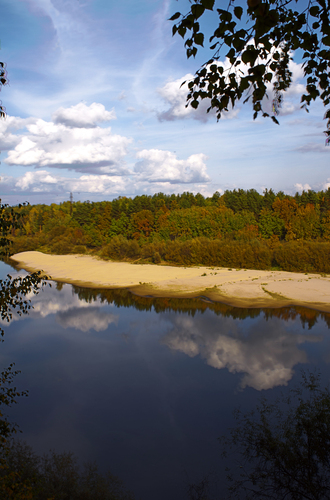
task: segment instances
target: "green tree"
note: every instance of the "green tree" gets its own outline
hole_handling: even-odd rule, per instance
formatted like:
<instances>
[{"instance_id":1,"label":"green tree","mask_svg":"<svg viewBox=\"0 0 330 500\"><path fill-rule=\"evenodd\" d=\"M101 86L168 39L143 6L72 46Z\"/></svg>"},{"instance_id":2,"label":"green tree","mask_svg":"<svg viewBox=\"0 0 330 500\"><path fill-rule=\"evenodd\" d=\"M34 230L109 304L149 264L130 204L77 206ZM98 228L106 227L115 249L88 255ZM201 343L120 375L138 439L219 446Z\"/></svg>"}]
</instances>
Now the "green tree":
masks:
<instances>
[{"instance_id":1,"label":"green tree","mask_svg":"<svg viewBox=\"0 0 330 500\"><path fill-rule=\"evenodd\" d=\"M281 218L278 213L272 211L266 208L261 210L258 223L259 229L263 238L268 239L275 235L282 239L284 234L285 226L284 222Z\"/></svg>"},{"instance_id":2,"label":"green tree","mask_svg":"<svg viewBox=\"0 0 330 500\"><path fill-rule=\"evenodd\" d=\"M221 114L243 98L245 102L251 99L255 118L261 113L264 117L270 116L263 108L264 99L272 87L275 97L271 119L278 124L276 108L281 105L282 93L289 89L292 82L292 74L288 66L295 50L302 56L304 74L307 78L304 92L301 97L301 104L307 111L311 102L319 97L326 107L330 102L330 39L329 4L328 0L310 0L306 3L292 0L249 0L245 3L238 0L229 0L226 8L217 8L220 3L210 0L190 0L190 10L184 15L177 11L169 20L175 21L173 28L173 35L177 33L184 39L187 57L195 56L200 47L204 47L205 37L200 25L202 19L207 17L208 23L211 17L204 15L209 11L213 12L217 26L209 40L212 55L202 67L197 71L194 79L188 83L189 91L186 102L196 109L202 99L208 98L210 103L208 110L214 109L219 120ZM328 120L326 134L330 136L330 108L324 117ZM226 55L230 64L228 68L218 61Z\"/></svg>"}]
</instances>

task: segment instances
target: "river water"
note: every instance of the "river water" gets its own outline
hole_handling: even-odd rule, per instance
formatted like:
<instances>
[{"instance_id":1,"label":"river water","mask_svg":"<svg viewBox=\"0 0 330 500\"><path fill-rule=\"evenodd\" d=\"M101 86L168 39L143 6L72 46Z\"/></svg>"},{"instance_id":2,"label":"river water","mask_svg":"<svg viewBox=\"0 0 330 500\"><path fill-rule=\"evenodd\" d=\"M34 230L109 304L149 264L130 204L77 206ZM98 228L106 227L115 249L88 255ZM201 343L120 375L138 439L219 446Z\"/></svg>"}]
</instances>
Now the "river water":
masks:
<instances>
[{"instance_id":1,"label":"river water","mask_svg":"<svg viewBox=\"0 0 330 500\"><path fill-rule=\"evenodd\" d=\"M10 324L3 324L6 339L1 345L1 370L15 361L15 368L21 370L15 381L18 389L29 391L29 396L21 399L10 411L10 417L19 424L23 438L39 455L52 449L59 451L73 451L81 463L95 460L102 472L109 470L120 477L137 498L144 500L184 499L188 484L202 480L209 472L221 491L225 474L218 438L234 425L232 411L238 407L247 411L254 407L262 394L273 400L301 379L301 371L316 368L320 371L323 382L329 382L330 340L329 331L330 315L303 308L267 309L238 309L201 300L140 298L126 291L118 292L86 289L53 283L31 299L34 309L26 316L14 316ZM9 265L0 262L0 278L16 273Z\"/></svg>"}]
</instances>

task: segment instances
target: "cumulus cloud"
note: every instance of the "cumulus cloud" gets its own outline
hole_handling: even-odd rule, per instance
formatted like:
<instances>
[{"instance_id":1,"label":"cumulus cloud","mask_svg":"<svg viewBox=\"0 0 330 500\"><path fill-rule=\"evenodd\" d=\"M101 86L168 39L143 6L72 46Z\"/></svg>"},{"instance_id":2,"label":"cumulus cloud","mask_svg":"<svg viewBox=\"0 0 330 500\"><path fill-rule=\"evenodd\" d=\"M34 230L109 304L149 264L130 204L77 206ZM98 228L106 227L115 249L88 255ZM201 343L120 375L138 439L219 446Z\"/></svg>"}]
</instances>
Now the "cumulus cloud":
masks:
<instances>
[{"instance_id":1,"label":"cumulus cloud","mask_svg":"<svg viewBox=\"0 0 330 500\"><path fill-rule=\"evenodd\" d=\"M106 122L117 118L116 117L114 110L108 111L105 108L101 103L93 103L89 106L83 103L80 103L76 105L66 108L60 107L52 116L53 121L57 124L60 123L68 127L79 128L83 128L96 127L96 124L100 122Z\"/></svg>"},{"instance_id":2,"label":"cumulus cloud","mask_svg":"<svg viewBox=\"0 0 330 500\"><path fill-rule=\"evenodd\" d=\"M185 159L179 159L173 152L155 149L145 149L136 153L136 162L134 168L127 166L126 159L132 139L119 135L113 134L110 127L99 127L96 122L114 118L113 112L107 112L103 105L95 103L89 106L81 103L69 108L60 108L52 115L53 121L34 118L22 119L10 116L5 123L0 122L0 142L9 149L5 163L18 166L35 167L24 174L15 177L4 172L1 175L3 193L10 196L19 193L41 194L46 193L65 197L68 192L97 194L115 196L162 190L166 192L176 189L183 190L187 183L191 184L191 189L197 192L206 188L205 184L210 182L206 167L206 157L203 153L194 154ZM72 170L83 173L79 176L58 175L48 169ZM21 131L17 135L12 132L17 130Z\"/></svg>"},{"instance_id":3,"label":"cumulus cloud","mask_svg":"<svg viewBox=\"0 0 330 500\"><path fill-rule=\"evenodd\" d=\"M0 150L8 150L16 147L16 145L20 143L21 137L17 135L12 133L12 131L16 131L25 128L27 125L35 122L35 118L30 118L24 119L17 117L9 116L4 119L0 120Z\"/></svg>"},{"instance_id":4,"label":"cumulus cloud","mask_svg":"<svg viewBox=\"0 0 330 500\"><path fill-rule=\"evenodd\" d=\"M111 176L103 174L99 175L82 175L77 178L70 178L53 174L46 170L35 170L24 173L24 175L17 177L8 176L1 173L1 178L2 190L4 194L25 192L34 193L47 193L55 195L61 195L69 192L82 193L97 193L105 195L119 195L124 193L133 189L132 180L123 176Z\"/></svg>"},{"instance_id":5,"label":"cumulus cloud","mask_svg":"<svg viewBox=\"0 0 330 500\"><path fill-rule=\"evenodd\" d=\"M139 180L146 180L149 182L168 182L172 184L183 183L193 183L208 182L210 179L206 171L205 161L207 157L203 154L196 154L192 155L185 160L178 160L175 154L171 152L155 149L143 150L137 153L136 157L140 160L136 163L134 170Z\"/></svg>"},{"instance_id":6,"label":"cumulus cloud","mask_svg":"<svg viewBox=\"0 0 330 500\"><path fill-rule=\"evenodd\" d=\"M159 121L172 121L185 118L191 118L205 122L209 119L215 117L216 113L212 110L208 113L206 112L210 105L210 99L203 99L196 110L190 106L186 107L186 99L189 92L188 83L196 77L189 73L181 78L168 82L162 87L157 90L161 96L170 106L168 109L157 114ZM301 81L304 77L302 65L290 60L289 69L292 74L292 82L290 88L284 93L282 103L280 110L280 116L289 115L299 110L301 106L300 101L300 96L305 90L305 86ZM274 96L273 87L273 83L268 83L267 88L268 98L264 99L263 105L266 111L272 113L272 104ZM231 109L227 112L223 112L221 119L228 118L235 118L240 110L236 107ZM225 72L232 67L227 58L223 61L213 62L219 66L222 66ZM249 66L243 63L239 66L242 76L248 73Z\"/></svg>"},{"instance_id":7,"label":"cumulus cloud","mask_svg":"<svg viewBox=\"0 0 330 500\"><path fill-rule=\"evenodd\" d=\"M167 82L164 87L157 89L160 95L170 106L167 110L157 114L159 121L173 121L179 119L190 118L204 122L211 118L215 118L215 112L211 110L208 114L207 109L210 105L209 100L203 100L197 109L192 108L190 105L186 108L186 99L189 91L188 84L195 77L191 74L188 74L176 80ZM234 118L238 113L239 109L233 109L228 112L223 114L223 118ZM182 85L183 81L187 82Z\"/></svg>"},{"instance_id":8,"label":"cumulus cloud","mask_svg":"<svg viewBox=\"0 0 330 500\"><path fill-rule=\"evenodd\" d=\"M47 191L47 185L52 186L57 184L57 178L46 171L42 170L37 172L30 171L25 174L16 181L15 186L21 190L24 191L30 188L35 192L38 191Z\"/></svg>"},{"instance_id":9,"label":"cumulus cloud","mask_svg":"<svg viewBox=\"0 0 330 500\"><path fill-rule=\"evenodd\" d=\"M0 174L3 195L13 195L24 196L24 200L28 192L31 201L31 195L37 195L44 193L55 196L67 197L69 192L90 194L98 195L104 197L108 196L131 195L146 193L152 194L159 191L169 194L175 192L179 193L186 189L187 179L202 178L202 182L197 182L191 185L189 190L195 193L199 192L208 196L214 192L206 189L208 178L203 167L200 172L198 168L199 160L197 163L195 172L188 169L194 167L193 162L189 159L174 167L170 172L169 166L163 165L163 172L158 171L158 175L153 178L148 169L151 165L149 161L146 170L140 165L141 171L133 176L97 174L88 174L73 178L57 175L45 169L29 171L18 177L9 176L3 173ZM165 180L160 177L167 167L166 179L171 175L170 181ZM160 180L155 182L156 177ZM184 167L187 161L187 168Z\"/></svg>"},{"instance_id":10,"label":"cumulus cloud","mask_svg":"<svg viewBox=\"0 0 330 500\"><path fill-rule=\"evenodd\" d=\"M49 122L39 119L20 124L25 126L28 132L13 139L11 135L8 141L15 145L14 149L10 149L5 162L10 165L33 166L37 168L52 167L79 171L112 175L121 175L128 172L125 166L124 159L128 152L128 147L132 139L112 133L110 127L101 128L95 124L99 121L106 121L114 118L114 113L106 111L103 105L95 103L89 106L82 103L70 108L60 108L53 116L54 121ZM6 141L5 133L2 140Z\"/></svg>"},{"instance_id":11,"label":"cumulus cloud","mask_svg":"<svg viewBox=\"0 0 330 500\"><path fill-rule=\"evenodd\" d=\"M267 335L254 325L254 329L246 335L246 333L240 333L232 319L221 319L221 326L212 318L208 325L196 318L179 317L174 320L173 329L162 338L162 342L172 349L181 351L191 357L199 355L206 360L207 364L217 369L227 368L232 373L244 373L241 383L242 388L249 386L259 390L272 388L281 385L286 385L293 375L293 368L296 364L307 362L307 356L305 351L299 349L299 345L305 342L316 342L322 340L321 336L309 335L293 335L289 333L276 322L270 323L267 329Z\"/></svg>"},{"instance_id":12,"label":"cumulus cloud","mask_svg":"<svg viewBox=\"0 0 330 500\"><path fill-rule=\"evenodd\" d=\"M306 183L306 184L297 183L294 185L296 189L298 192L307 191L312 189L310 185Z\"/></svg>"}]
</instances>

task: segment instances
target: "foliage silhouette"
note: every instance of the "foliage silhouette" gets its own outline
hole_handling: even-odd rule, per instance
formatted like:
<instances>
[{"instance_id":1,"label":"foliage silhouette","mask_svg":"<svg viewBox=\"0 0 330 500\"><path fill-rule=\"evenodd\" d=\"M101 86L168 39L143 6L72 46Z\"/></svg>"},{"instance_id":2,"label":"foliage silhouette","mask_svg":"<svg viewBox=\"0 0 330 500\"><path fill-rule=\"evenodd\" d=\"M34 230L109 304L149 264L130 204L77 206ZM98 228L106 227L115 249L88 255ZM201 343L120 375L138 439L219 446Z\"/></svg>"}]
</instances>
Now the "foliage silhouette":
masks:
<instances>
[{"instance_id":1,"label":"foliage silhouette","mask_svg":"<svg viewBox=\"0 0 330 500\"><path fill-rule=\"evenodd\" d=\"M17 500L29 499L40 500L133 500L133 495L124 488L123 484L119 478L109 473L105 475L100 474L96 465L92 463L87 463L80 469L77 464L77 458L70 452L57 453L53 451L40 457L33 452L32 448L22 441L12 440L5 451L0 452L0 459L6 463L7 468L0 470L0 488L1 498ZM10 496L11 491L14 491L14 495ZM11 473L8 479L8 469Z\"/></svg>"},{"instance_id":2,"label":"foliage silhouette","mask_svg":"<svg viewBox=\"0 0 330 500\"><path fill-rule=\"evenodd\" d=\"M220 438L220 442L224 450L224 457L228 457L228 452L233 452L238 467L229 471L228 477L230 486L228 499L252 499L321 500L330 498L330 392L328 387L321 387L320 376L313 373L303 374L302 383L290 391L289 396L283 397L273 403L269 403L265 397L261 399L260 404L251 412L245 414L237 409L235 416L237 424L231 431L229 436Z\"/></svg>"},{"instance_id":3,"label":"foliage silhouette","mask_svg":"<svg viewBox=\"0 0 330 500\"><path fill-rule=\"evenodd\" d=\"M251 99L255 119L260 112L264 118L269 116L278 124L277 115L282 102L283 93L289 89L292 83L292 74L289 65L293 53L298 50L302 57L304 74L307 78L305 90L301 97L301 104L307 111L311 101L319 98L326 107L330 102L330 37L329 4L327 0L310 0L306 3L290 0L248 0L244 2L230 0L226 8L215 8L219 5L213 0L190 0L190 10L184 15L177 11L170 19L173 23L173 35L178 34L184 39L187 57L196 56L198 50L204 46L205 36L200 24L204 16L210 24L210 16L206 14L212 12L212 17L217 26L209 40L212 56L196 73L194 80L188 83L189 90L187 101L193 108L197 108L201 100L208 99L210 103L208 110L214 109L219 120L221 114L242 99L246 102ZM271 91L274 97L271 115L264 110L264 100ZM326 136L330 136L330 108L325 115L327 122ZM228 63L220 63L220 58L226 56Z\"/></svg>"}]
</instances>

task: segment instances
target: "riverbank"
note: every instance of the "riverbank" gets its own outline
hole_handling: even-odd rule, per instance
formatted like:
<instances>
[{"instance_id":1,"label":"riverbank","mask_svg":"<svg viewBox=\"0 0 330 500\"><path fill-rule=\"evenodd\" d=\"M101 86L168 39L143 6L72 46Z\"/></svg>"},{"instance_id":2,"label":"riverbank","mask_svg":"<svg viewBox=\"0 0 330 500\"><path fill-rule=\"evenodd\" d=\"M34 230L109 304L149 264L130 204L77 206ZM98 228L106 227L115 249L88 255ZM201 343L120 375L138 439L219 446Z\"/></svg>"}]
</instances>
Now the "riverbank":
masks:
<instances>
[{"instance_id":1,"label":"riverbank","mask_svg":"<svg viewBox=\"0 0 330 500\"><path fill-rule=\"evenodd\" d=\"M217 301L240 307L279 307L291 305L302 305L322 311L330 312L330 276L323 276L315 274L305 274L276 271L264 271L240 269L231 269L215 267L181 267L147 264L134 264L123 262L104 261L90 256L78 255L49 255L34 251L15 254L10 258L21 268L30 271L42 270L44 274L56 281L73 284L84 287L97 288L125 288L139 295L145 296L172 297L195 297L202 296L214 301Z\"/></svg>"}]
</instances>

